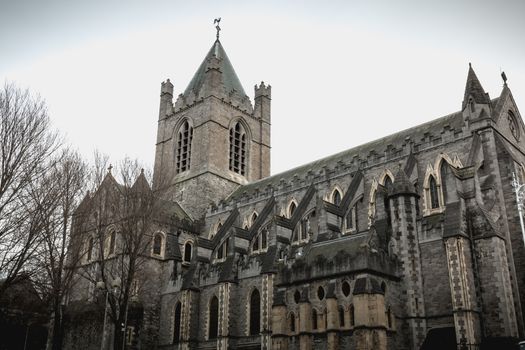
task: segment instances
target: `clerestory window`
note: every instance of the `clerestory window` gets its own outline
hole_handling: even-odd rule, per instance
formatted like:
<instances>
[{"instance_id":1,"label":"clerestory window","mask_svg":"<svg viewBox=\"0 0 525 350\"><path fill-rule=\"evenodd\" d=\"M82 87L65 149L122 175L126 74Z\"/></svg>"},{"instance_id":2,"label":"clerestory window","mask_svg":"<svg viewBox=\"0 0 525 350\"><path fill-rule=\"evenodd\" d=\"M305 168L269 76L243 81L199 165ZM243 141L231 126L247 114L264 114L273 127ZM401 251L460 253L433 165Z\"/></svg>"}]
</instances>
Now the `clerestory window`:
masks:
<instances>
[{"instance_id":1,"label":"clerestory window","mask_svg":"<svg viewBox=\"0 0 525 350\"><path fill-rule=\"evenodd\" d=\"M190 169L191 149L192 140L193 136L193 128L187 120L180 126L177 135L176 162L176 169L177 173L181 173Z\"/></svg>"},{"instance_id":2,"label":"clerestory window","mask_svg":"<svg viewBox=\"0 0 525 350\"><path fill-rule=\"evenodd\" d=\"M252 245L252 253L257 253L266 251L268 247L268 237L269 231L268 233L268 228L264 227L258 234L254 239Z\"/></svg>"},{"instance_id":3,"label":"clerestory window","mask_svg":"<svg viewBox=\"0 0 525 350\"><path fill-rule=\"evenodd\" d=\"M247 137L244 128L240 122L236 122L234 126L230 130L230 135L229 139L230 143L229 162L229 169L234 172L244 176L246 173L247 144Z\"/></svg>"},{"instance_id":4,"label":"clerestory window","mask_svg":"<svg viewBox=\"0 0 525 350\"><path fill-rule=\"evenodd\" d=\"M292 239L292 243L307 242L313 233L312 220L315 218L316 214L315 210L312 210L300 220L293 233Z\"/></svg>"},{"instance_id":5,"label":"clerestory window","mask_svg":"<svg viewBox=\"0 0 525 350\"><path fill-rule=\"evenodd\" d=\"M429 179L429 187L430 205L431 209L434 209L439 208L439 201L437 184L435 178L431 175Z\"/></svg>"},{"instance_id":6,"label":"clerestory window","mask_svg":"<svg viewBox=\"0 0 525 350\"><path fill-rule=\"evenodd\" d=\"M225 260L227 256L228 252L229 242L229 238L228 238L222 243L221 243L216 252L216 261L219 262Z\"/></svg>"}]
</instances>

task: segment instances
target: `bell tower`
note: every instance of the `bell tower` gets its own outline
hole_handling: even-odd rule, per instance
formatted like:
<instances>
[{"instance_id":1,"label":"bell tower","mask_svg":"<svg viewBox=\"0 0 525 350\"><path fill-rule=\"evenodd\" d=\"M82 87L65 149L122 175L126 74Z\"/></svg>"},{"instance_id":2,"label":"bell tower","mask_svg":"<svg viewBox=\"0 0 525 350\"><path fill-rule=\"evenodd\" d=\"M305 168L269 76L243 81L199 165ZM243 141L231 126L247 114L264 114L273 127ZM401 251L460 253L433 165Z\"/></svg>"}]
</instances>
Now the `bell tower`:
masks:
<instances>
[{"instance_id":1,"label":"bell tower","mask_svg":"<svg viewBox=\"0 0 525 350\"><path fill-rule=\"evenodd\" d=\"M184 92L173 103L173 86L169 79L161 84L160 102L154 171L154 186L164 189L167 199L176 201L195 219L202 217L209 205L225 198L239 186L270 175L271 86L262 83L255 87L254 107L246 94L220 41L218 28L215 41Z\"/></svg>"}]
</instances>

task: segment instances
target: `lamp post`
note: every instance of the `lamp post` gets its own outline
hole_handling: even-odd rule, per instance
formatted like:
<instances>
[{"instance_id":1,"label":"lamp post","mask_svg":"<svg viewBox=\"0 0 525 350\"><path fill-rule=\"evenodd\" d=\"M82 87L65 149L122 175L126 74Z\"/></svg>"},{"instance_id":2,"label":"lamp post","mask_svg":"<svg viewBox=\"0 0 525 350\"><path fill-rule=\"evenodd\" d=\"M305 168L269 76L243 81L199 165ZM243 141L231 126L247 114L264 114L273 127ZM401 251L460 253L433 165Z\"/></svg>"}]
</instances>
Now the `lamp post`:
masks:
<instances>
[{"instance_id":1,"label":"lamp post","mask_svg":"<svg viewBox=\"0 0 525 350\"><path fill-rule=\"evenodd\" d=\"M105 310L104 315L103 330L101 346L101 350L105 350L106 340L106 333L107 317L107 313L109 298L109 291L106 290ZM117 278L112 281L113 293L114 294L116 294L117 290L121 283L120 278ZM97 288L98 288L102 290L106 289L105 286L105 282L101 281L97 283Z\"/></svg>"},{"instance_id":2,"label":"lamp post","mask_svg":"<svg viewBox=\"0 0 525 350\"><path fill-rule=\"evenodd\" d=\"M518 210L520 221L522 235L524 243L525 245L525 229L523 217L524 206L525 194L525 184L520 184L519 180L516 176L514 172L512 175L513 175L512 185L515 191Z\"/></svg>"}]
</instances>

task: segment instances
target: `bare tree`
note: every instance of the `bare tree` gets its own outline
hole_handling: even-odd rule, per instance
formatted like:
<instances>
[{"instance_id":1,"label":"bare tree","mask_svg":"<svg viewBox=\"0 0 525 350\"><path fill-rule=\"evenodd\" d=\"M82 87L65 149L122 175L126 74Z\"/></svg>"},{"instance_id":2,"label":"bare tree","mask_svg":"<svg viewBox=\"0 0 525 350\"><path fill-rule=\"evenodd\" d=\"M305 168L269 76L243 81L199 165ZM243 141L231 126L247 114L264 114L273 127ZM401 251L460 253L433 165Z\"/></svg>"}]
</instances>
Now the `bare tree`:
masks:
<instances>
[{"instance_id":1,"label":"bare tree","mask_svg":"<svg viewBox=\"0 0 525 350\"><path fill-rule=\"evenodd\" d=\"M60 143L56 132L52 130L44 101L37 96L32 95L28 90L22 90L11 84L6 83L0 91L0 278L4 279L0 287L0 297L9 286L14 282L21 271L30 274L27 270L28 262L36 252L41 238L40 233L42 228L44 215L42 209L47 205L50 198L43 196L36 201L32 200L34 184L39 182L48 170L48 159L56 152Z\"/></svg>"},{"instance_id":2,"label":"bare tree","mask_svg":"<svg viewBox=\"0 0 525 350\"><path fill-rule=\"evenodd\" d=\"M160 211L162 203L151 189L147 175L137 162L127 159L119 164L118 181L113 177L111 165L105 177L99 176L103 173L103 169L107 164L107 158L99 156L92 174L101 182L94 181L95 190L84 210L90 218L80 231L89 240L94 239L97 252L96 264L84 265L83 276L100 287L106 297L108 322L113 324L115 330L113 339L114 349L121 349L124 341L128 308L131 299L136 292L137 286L137 276L150 255L151 243L156 214ZM90 248L94 245L88 244Z\"/></svg>"},{"instance_id":3,"label":"bare tree","mask_svg":"<svg viewBox=\"0 0 525 350\"><path fill-rule=\"evenodd\" d=\"M32 279L39 289L45 301L49 303L51 315L50 325L48 335L48 349L60 349L62 344L62 306L73 282L74 270L78 265L83 253L80 243L70 240L70 231L74 221L82 218L75 218L73 214L77 207L86 188L87 172L87 166L77 153L65 148L56 156L49 161L46 174L33 184L29 200L35 203L42 203L40 213L40 243L30 263L39 271Z\"/></svg>"}]
</instances>

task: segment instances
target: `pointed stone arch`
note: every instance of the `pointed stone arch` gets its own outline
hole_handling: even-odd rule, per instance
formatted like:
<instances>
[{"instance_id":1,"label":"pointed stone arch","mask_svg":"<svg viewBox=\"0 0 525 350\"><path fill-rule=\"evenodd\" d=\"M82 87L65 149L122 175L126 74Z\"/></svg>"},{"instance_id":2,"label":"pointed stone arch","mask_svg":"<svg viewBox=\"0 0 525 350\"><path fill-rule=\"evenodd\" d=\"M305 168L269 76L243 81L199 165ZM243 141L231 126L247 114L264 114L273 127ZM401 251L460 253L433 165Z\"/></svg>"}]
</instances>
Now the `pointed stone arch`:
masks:
<instances>
[{"instance_id":1,"label":"pointed stone arch","mask_svg":"<svg viewBox=\"0 0 525 350\"><path fill-rule=\"evenodd\" d=\"M328 194L325 199L328 202L338 205L341 203L343 197L343 193L344 193L340 186L336 184L337 185L334 185L332 189ZM339 199L339 203L336 203L337 195Z\"/></svg>"},{"instance_id":2,"label":"pointed stone arch","mask_svg":"<svg viewBox=\"0 0 525 350\"><path fill-rule=\"evenodd\" d=\"M291 218L293 214L298 207L298 201L294 198L292 198L288 203L286 207L285 217Z\"/></svg>"},{"instance_id":3,"label":"pointed stone arch","mask_svg":"<svg viewBox=\"0 0 525 350\"><path fill-rule=\"evenodd\" d=\"M390 169L386 168L381 173L378 179L373 179L370 191L369 197L368 220L368 228L370 227L375 217L376 211L376 196L379 185L384 186L388 177L393 184L395 180L395 177Z\"/></svg>"}]
</instances>

